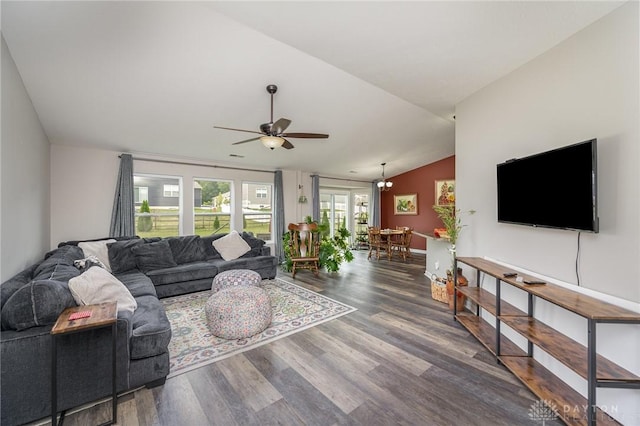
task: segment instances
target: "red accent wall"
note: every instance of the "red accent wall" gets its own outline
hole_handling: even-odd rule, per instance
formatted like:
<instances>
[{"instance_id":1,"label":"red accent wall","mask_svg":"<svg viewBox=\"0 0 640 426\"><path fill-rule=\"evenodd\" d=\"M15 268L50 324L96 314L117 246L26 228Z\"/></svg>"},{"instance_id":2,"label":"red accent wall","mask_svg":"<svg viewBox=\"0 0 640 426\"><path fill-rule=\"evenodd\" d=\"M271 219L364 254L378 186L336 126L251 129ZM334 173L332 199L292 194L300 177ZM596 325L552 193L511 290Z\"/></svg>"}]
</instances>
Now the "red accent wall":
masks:
<instances>
[{"instance_id":1,"label":"red accent wall","mask_svg":"<svg viewBox=\"0 0 640 426\"><path fill-rule=\"evenodd\" d=\"M391 190L381 192L381 228L394 228L398 226L410 226L416 231L423 233L432 232L434 228L442 227L442 223L438 218L432 207L435 203L435 180L455 179L455 155L387 179L393 182ZM403 195L417 193L418 209L418 215L394 215L394 195ZM425 250L426 243L424 238L413 236L410 247Z\"/></svg>"}]
</instances>

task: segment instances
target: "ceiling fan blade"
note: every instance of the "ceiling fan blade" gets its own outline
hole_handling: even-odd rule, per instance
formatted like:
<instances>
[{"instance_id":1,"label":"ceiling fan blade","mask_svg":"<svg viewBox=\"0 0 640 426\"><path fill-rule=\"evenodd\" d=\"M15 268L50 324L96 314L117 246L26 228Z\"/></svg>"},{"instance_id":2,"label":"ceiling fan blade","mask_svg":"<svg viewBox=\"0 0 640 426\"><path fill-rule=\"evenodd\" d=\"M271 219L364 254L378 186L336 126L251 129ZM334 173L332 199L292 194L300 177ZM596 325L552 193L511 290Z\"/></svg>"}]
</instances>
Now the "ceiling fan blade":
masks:
<instances>
[{"instance_id":1,"label":"ceiling fan blade","mask_svg":"<svg viewBox=\"0 0 640 426\"><path fill-rule=\"evenodd\" d=\"M235 145L249 142L253 141L258 140L261 138L259 137L256 137L248 139L233 143L232 145Z\"/></svg>"},{"instance_id":2,"label":"ceiling fan blade","mask_svg":"<svg viewBox=\"0 0 640 426\"><path fill-rule=\"evenodd\" d=\"M212 126L215 128L228 130L246 132L258 134L263 134L263 133L256 131L240 129L224 127L216 126Z\"/></svg>"},{"instance_id":3,"label":"ceiling fan blade","mask_svg":"<svg viewBox=\"0 0 640 426\"><path fill-rule=\"evenodd\" d=\"M291 123L291 121L285 118L281 118L274 123L273 123L272 127L272 131L277 135L279 135L286 130L286 129Z\"/></svg>"},{"instance_id":4,"label":"ceiling fan blade","mask_svg":"<svg viewBox=\"0 0 640 426\"><path fill-rule=\"evenodd\" d=\"M280 136L284 137L303 138L317 138L322 139L327 138L330 136L326 134L310 133L285 133Z\"/></svg>"},{"instance_id":5,"label":"ceiling fan blade","mask_svg":"<svg viewBox=\"0 0 640 426\"><path fill-rule=\"evenodd\" d=\"M294 145L289 141L285 139L283 144L282 147L286 149L293 149L294 147Z\"/></svg>"}]
</instances>

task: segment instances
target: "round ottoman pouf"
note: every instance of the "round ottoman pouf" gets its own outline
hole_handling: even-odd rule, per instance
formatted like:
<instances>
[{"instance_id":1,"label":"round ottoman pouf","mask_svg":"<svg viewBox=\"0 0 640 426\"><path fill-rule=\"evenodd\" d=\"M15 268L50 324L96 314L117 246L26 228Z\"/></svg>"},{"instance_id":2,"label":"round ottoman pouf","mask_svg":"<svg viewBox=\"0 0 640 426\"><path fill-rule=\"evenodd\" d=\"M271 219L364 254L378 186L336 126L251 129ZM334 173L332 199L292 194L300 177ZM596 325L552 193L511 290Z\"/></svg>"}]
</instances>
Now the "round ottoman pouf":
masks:
<instances>
[{"instance_id":1,"label":"round ottoman pouf","mask_svg":"<svg viewBox=\"0 0 640 426\"><path fill-rule=\"evenodd\" d=\"M265 290L260 287L252 286L235 286L224 288L210 296L205 305L205 311L208 324L213 335L226 339L236 339L250 337L266 329L271 322L272 314L271 301Z\"/></svg>"},{"instance_id":2,"label":"round ottoman pouf","mask_svg":"<svg viewBox=\"0 0 640 426\"><path fill-rule=\"evenodd\" d=\"M217 292L226 287L236 286L240 285L247 286L259 286L262 280L262 279L259 273L255 271L246 269L236 269L234 270L229 270L222 272L214 277L212 284L212 292Z\"/></svg>"}]
</instances>

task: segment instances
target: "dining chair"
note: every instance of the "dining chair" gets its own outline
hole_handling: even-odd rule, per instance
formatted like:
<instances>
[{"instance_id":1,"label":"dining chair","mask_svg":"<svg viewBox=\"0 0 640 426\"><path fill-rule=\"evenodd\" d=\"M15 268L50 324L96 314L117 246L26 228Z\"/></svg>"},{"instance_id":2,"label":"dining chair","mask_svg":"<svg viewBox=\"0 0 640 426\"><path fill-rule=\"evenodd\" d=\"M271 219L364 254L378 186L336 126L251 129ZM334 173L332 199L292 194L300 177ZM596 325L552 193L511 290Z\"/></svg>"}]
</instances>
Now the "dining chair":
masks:
<instances>
[{"instance_id":1,"label":"dining chair","mask_svg":"<svg viewBox=\"0 0 640 426\"><path fill-rule=\"evenodd\" d=\"M296 271L299 269L309 269L318 277L319 270L320 235L318 231L318 226L315 222L310 224L304 223L295 224L290 222L288 229L290 236L289 242L290 256L292 263L292 278L295 278Z\"/></svg>"},{"instance_id":2,"label":"dining chair","mask_svg":"<svg viewBox=\"0 0 640 426\"><path fill-rule=\"evenodd\" d=\"M376 259L379 260L380 258L380 251L386 252L388 248L386 239L383 239L380 233L380 228L371 226L368 227L369 249L368 255L367 259L369 260L374 252L375 250Z\"/></svg>"},{"instance_id":3,"label":"dining chair","mask_svg":"<svg viewBox=\"0 0 640 426\"><path fill-rule=\"evenodd\" d=\"M403 227L397 226L396 229L404 231L398 238L392 242L392 252L396 251L403 259L405 262L407 257L411 257L410 245L412 237L413 228L409 227Z\"/></svg>"}]
</instances>

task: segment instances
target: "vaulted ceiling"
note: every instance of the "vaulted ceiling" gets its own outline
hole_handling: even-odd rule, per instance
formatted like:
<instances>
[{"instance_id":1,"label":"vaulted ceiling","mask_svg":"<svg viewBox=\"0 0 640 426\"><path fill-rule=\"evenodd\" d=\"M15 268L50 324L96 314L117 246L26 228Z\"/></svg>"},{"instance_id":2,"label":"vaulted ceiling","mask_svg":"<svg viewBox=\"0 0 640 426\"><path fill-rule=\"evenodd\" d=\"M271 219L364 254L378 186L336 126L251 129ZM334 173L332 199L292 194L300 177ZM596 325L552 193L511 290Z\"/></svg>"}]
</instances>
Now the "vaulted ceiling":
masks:
<instances>
[{"instance_id":1,"label":"vaulted ceiling","mask_svg":"<svg viewBox=\"0 0 640 426\"><path fill-rule=\"evenodd\" d=\"M159 154L182 159L193 159L253 168L302 170L330 176L370 180L380 176L382 162L387 162L386 175L391 176L454 155L455 104L519 67L621 5L624 2L519 2L444 1L384 2L181 2L129 2L1 1L2 33L51 143L95 147L126 152ZM212 128L217 126L256 130L270 119L269 83L280 87L274 98L274 120L284 116L292 121L287 132L329 133L329 139L290 139L296 148L269 150L256 141L232 146L252 134Z\"/></svg>"}]
</instances>

